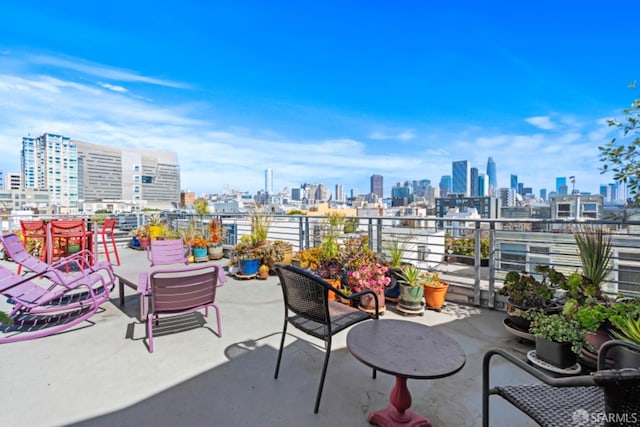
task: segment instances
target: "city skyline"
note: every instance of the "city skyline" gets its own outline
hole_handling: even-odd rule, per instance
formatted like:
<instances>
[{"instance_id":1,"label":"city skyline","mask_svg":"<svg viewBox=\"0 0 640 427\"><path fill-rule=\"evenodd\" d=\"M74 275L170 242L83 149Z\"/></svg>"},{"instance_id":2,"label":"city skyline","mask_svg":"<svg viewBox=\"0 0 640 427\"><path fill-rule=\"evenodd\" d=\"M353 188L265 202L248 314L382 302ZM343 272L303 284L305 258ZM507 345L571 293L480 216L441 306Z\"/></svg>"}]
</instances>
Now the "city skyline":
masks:
<instances>
[{"instance_id":1,"label":"city skyline","mask_svg":"<svg viewBox=\"0 0 640 427\"><path fill-rule=\"evenodd\" d=\"M207 5L187 0L177 9L149 2L121 3L116 0L106 11L98 5L54 4L42 1L0 5L0 168L6 173L19 172L19 144L23 137L51 133L104 146L176 151L182 170L182 188L198 193L222 193L226 187L254 193L265 185L264 170L273 169L273 192L311 182L367 193L371 174L384 176L386 197L396 182L428 179L435 184L451 173L452 161L468 160L471 167L484 173L489 156L495 159L498 187L508 187L512 173L538 196L540 189L553 190L555 177L574 176L576 189L594 194L612 181L611 175L599 175L598 148L620 133L606 126L606 118L623 118L622 112L638 94L627 87L640 67L640 58L630 55L624 41L632 38L639 4L623 0L619 10L589 3L580 6L544 1L528 4L483 4L429 5L411 1L398 6L375 2L365 9L351 4L306 4L284 1L275 5L222 2Z\"/></svg>"}]
</instances>

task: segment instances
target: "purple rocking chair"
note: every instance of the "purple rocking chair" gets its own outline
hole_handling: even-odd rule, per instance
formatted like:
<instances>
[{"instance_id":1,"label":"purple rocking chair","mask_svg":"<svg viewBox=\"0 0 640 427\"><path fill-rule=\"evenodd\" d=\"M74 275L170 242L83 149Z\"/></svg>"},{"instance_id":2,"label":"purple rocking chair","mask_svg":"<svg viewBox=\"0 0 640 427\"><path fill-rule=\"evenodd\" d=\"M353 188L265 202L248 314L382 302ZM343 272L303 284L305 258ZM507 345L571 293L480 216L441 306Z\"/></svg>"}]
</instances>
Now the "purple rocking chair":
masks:
<instances>
[{"instance_id":1,"label":"purple rocking chair","mask_svg":"<svg viewBox=\"0 0 640 427\"><path fill-rule=\"evenodd\" d=\"M27 340L46 336L61 332L89 318L95 314L102 303L109 299L109 290L101 274L91 274L69 283L61 282L57 283L44 279L33 280L39 276L22 277L0 265L0 294L8 298L9 303L14 306L7 314L13 324L0 324L0 344Z\"/></svg>"},{"instance_id":2,"label":"purple rocking chair","mask_svg":"<svg viewBox=\"0 0 640 427\"><path fill-rule=\"evenodd\" d=\"M203 265L203 266L156 270L150 273L147 281L146 274L141 274L138 291L142 294L142 301L146 300L145 295L150 295L151 303L151 308L149 312L143 307L142 320L146 320L149 352L153 352L154 348L153 341L153 326L159 324L159 316L167 314L182 314L196 311L204 308L207 317L209 305L216 310L217 334L221 338L221 324L219 308L215 302L217 288L221 286L225 278L220 267L215 265Z\"/></svg>"},{"instance_id":3,"label":"purple rocking chair","mask_svg":"<svg viewBox=\"0 0 640 427\"><path fill-rule=\"evenodd\" d=\"M93 255L90 251L84 250L62 259L52 264L48 264L39 258L28 253L17 235L12 233L0 236L0 239L8 256L23 268L34 273L38 276L46 277L53 282L66 285L71 285L75 282L85 278L88 276L102 271L106 273L107 277L100 275L104 285L112 289L115 282L115 279L111 263L105 261L95 262ZM65 271L73 271L69 273L65 273Z\"/></svg>"}]
</instances>

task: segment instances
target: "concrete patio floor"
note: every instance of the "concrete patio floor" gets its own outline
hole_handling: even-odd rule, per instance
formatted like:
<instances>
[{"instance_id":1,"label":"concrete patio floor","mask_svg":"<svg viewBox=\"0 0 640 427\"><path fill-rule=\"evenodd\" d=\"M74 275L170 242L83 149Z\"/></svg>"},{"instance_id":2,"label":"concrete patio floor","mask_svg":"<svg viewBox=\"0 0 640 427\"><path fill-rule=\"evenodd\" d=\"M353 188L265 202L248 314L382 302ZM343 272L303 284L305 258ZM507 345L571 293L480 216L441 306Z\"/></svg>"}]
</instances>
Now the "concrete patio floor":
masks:
<instances>
[{"instance_id":1,"label":"concrete patio floor","mask_svg":"<svg viewBox=\"0 0 640 427\"><path fill-rule=\"evenodd\" d=\"M215 315L206 317L198 313L183 316L171 326L187 330L156 336L154 354L147 351L145 326L139 321L138 297L132 289L126 288L125 306L119 306L117 287L97 315L72 330L45 338L0 346L0 425L11 426L368 426L367 413L387 406L395 377L379 373L377 379L371 379L371 369L356 360L346 348L346 332L335 335L319 414L312 413L324 355L323 344L290 326L278 381L273 376L283 319L282 295L277 277L270 277L267 281L229 279L216 296L222 319L222 339L215 335ZM401 319L433 326L455 338L464 348L467 359L465 367L453 376L437 380L409 380L408 385L413 399L412 410L431 419L434 426L481 426L481 361L486 349L496 346L510 348L524 357L529 347L520 343L503 328L503 312L449 303L442 312L428 311L421 317L403 317L390 304L382 319ZM533 422L499 398L492 398L491 426L533 426ZM530 377L496 359L491 373L502 383L532 381ZM143 252L120 247L122 265L115 270L147 269L148 263ZM15 271L16 264L2 260L3 265ZM2 300L0 310L8 306Z\"/></svg>"}]
</instances>

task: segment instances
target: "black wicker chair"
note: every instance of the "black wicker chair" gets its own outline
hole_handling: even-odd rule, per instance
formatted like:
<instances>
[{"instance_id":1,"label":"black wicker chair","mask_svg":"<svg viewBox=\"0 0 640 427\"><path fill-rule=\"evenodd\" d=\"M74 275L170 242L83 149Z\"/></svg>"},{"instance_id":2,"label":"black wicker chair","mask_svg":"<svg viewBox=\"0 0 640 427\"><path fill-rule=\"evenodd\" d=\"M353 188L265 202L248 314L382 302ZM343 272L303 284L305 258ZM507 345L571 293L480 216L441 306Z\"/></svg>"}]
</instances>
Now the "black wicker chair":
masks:
<instances>
[{"instance_id":1,"label":"black wicker chair","mask_svg":"<svg viewBox=\"0 0 640 427\"><path fill-rule=\"evenodd\" d=\"M274 378L277 379L281 360L288 323L302 331L325 342L325 358L314 409L314 413L318 413L320 401L331 349L331 339L333 335L359 322L371 319L378 318L379 303L375 292L367 290L347 296L316 275L306 270L288 265L276 265L276 270L279 276L284 299L285 311L285 318ZM373 294L375 298L375 314L369 314L363 311L329 299L328 292L332 292L344 298L351 299L359 298L362 294ZM375 379L375 369L373 375Z\"/></svg>"},{"instance_id":2,"label":"black wicker chair","mask_svg":"<svg viewBox=\"0 0 640 427\"><path fill-rule=\"evenodd\" d=\"M588 375L555 378L528 364L516 356L502 349L491 349L484 355L483 363L482 406L484 427L489 427L489 396L493 394L501 396L542 426L556 426L560 427L573 426L640 426L640 367L617 369L605 369L611 361L611 355L607 361L607 352L616 347L626 347L640 351L640 346L625 341L613 340L605 343L599 351L598 370ZM490 388L489 370L491 357L499 355L543 382L534 384L497 386Z\"/></svg>"}]
</instances>

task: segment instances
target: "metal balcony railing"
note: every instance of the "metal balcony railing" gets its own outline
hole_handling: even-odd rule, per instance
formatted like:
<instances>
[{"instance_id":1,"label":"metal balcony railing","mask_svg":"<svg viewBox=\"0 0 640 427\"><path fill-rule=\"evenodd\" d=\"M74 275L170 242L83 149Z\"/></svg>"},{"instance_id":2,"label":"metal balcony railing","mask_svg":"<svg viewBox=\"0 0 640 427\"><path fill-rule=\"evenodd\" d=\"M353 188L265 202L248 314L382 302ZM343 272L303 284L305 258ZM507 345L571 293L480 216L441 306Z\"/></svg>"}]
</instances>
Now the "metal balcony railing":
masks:
<instances>
[{"instance_id":1,"label":"metal balcony railing","mask_svg":"<svg viewBox=\"0 0 640 427\"><path fill-rule=\"evenodd\" d=\"M604 291L613 295L621 293L627 296L640 296L640 221L572 221L525 219L475 219L471 220L428 217L346 217L347 226L340 230L340 239L363 235L367 235L370 247L384 257L389 255L389 243L401 242L405 248L403 260L430 272L438 272L441 278L450 283L449 300L479 306L504 309L505 301L497 293L508 270L535 273L535 265L549 265L566 274L582 270L574 233L582 224L596 225L603 228L612 239L613 255L611 270L604 284ZM294 253L300 249L318 246L328 227L326 216L273 216L268 235L268 240L283 240L292 244ZM246 234L251 232L250 218L246 216L228 215L216 216L223 224L227 246L232 247ZM162 213L162 217L174 230L185 229L192 220L206 231L211 215L200 217L187 214ZM120 222L125 229L132 229L147 222L145 214L137 214ZM8 218L9 225L16 219Z\"/></svg>"}]
</instances>

